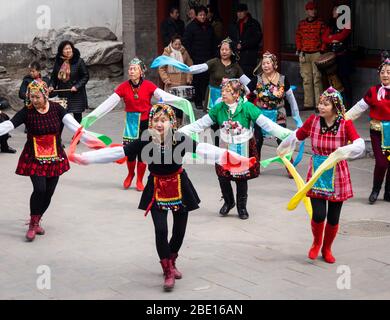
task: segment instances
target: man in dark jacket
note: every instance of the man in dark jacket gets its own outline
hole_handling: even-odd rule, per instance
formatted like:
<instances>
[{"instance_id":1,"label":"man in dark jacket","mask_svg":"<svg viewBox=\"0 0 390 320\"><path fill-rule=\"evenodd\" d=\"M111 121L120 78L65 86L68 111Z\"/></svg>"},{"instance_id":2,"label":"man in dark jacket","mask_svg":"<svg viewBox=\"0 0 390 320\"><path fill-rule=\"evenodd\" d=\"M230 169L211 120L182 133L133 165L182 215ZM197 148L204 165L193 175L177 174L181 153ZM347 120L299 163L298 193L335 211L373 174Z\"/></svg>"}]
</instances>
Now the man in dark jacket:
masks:
<instances>
[{"instance_id":1,"label":"man in dark jacket","mask_svg":"<svg viewBox=\"0 0 390 320\"><path fill-rule=\"evenodd\" d=\"M163 41L164 47L168 46L171 41L172 37L176 34L180 35L182 37L184 34L184 28L185 24L184 23L179 17L179 11L177 7L171 7L169 14L170 16L161 23L161 30Z\"/></svg>"},{"instance_id":2,"label":"man in dark jacket","mask_svg":"<svg viewBox=\"0 0 390 320\"><path fill-rule=\"evenodd\" d=\"M249 12L246 4L239 4L237 11L237 21L230 26L229 31L229 37L235 42L240 58L239 63L245 74L249 77L253 77L253 71L256 66L262 44L263 36L260 24L257 20L253 19Z\"/></svg>"},{"instance_id":3,"label":"man in dark jacket","mask_svg":"<svg viewBox=\"0 0 390 320\"><path fill-rule=\"evenodd\" d=\"M215 44L214 31L207 19L208 9L204 6L200 6L195 8L196 17L187 27L184 34L184 45L191 57L194 64L202 64L214 57L215 57ZM195 88L195 104L197 109L202 109L203 100L205 97L206 90L209 80L209 76L208 72L204 72L204 73L193 75L193 85Z\"/></svg>"}]
</instances>

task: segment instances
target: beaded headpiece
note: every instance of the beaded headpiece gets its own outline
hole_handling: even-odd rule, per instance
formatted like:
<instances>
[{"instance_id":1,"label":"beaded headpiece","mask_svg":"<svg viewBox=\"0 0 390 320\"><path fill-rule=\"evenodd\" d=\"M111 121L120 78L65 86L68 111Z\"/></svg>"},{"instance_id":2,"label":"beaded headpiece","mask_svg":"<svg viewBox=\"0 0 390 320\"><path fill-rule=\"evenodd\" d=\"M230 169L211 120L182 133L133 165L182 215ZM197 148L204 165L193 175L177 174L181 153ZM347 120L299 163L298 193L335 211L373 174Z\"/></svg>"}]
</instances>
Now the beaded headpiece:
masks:
<instances>
[{"instance_id":1,"label":"beaded headpiece","mask_svg":"<svg viewBox=\"0 0 390 320\"><path fill-rule=\"evenodd\" d=\"M338 91L332 87L329 87L326 91L325 90L321 96L320 95L320 100L323 99L330 100L333 104L337 111L338 115L344 118L345 114L345 107L343 101L343 99L339 91Z\"/></svg>"},{"instance_id":2,"label":"beaded headpiece","mask_svg":"<svg viewBox=\"0 0 390 320\"><path fill-rule=\"evenodd\" d=\"M241 94L244 90L242 83L238 80L240 79L233 79L223 78L221 84L221 88L229 87L234 93L238 93L237 92Z\"/></svg>"},{"instance_id":3,"label":"beaded headpiece","mask_svg":"<svg viewBox=\"0 0 390 320\"><path fill-rule=\"evenodd\" d=\"M129 65L138 65L140 68L142 73L144 74L147 70L147 68L143 61L137 57L135 57L130 61Z\"/></svg>"},{"instance_id":4,"label":"beaded headpiece","mask_svg":"<svg viewBox=\"0 0 390 320\"><path fill-rule=\"evenodd\" d=\"M152 127L152 123L153 119L157 114L161 113L167 116L170 122L171 126L174 131L177 129L176 115L173 109L170 105L162 103L158 103L154 105L153 105L149 113L149 119L148 126L150 130Z\"/></svg>"},{"instance_id":5,"label":"beaded headpiece","mask_svg":"<svg viewBox=\"0 0 390 320\"><path fill-rule=\"evenodd\" d=\"M37 91L43 94L46 100L49 96L49 91L46 83L42 80L34 80L28 85L26 93L26 99L25 104L28 108L32 108L32 102L30 98L31 93L33 92L37 92Z\"/></svg>"},{"instance_id":6,"label":"beaded headpiece","mask_svg":"<svg viewBox=\"0 0 390 320\"><path fill-rule=\"evenodd\" d=\"M262 61L267 58L270 59L271 59L272 62L275 70L278 68L278 61L276 55L273 54L268 51L266 51L263 55L261 60L260 62L256 67L253 72L254 75L256 75L256 71L260 69L262 64Z\"/></svg>"}]
</instances>

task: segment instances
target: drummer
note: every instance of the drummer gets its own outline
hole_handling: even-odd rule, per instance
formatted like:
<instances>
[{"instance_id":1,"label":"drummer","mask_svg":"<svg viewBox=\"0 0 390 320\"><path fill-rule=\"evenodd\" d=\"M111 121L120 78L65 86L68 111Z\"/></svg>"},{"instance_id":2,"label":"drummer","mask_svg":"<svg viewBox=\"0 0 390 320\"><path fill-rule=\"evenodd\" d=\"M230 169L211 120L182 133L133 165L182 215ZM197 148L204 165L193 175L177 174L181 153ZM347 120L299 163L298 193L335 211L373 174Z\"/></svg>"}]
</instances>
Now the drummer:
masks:
<instances>
[{"instance_id":1,"label":"drummer","mask_svg":"<svg viewBox=\"0 0 390 320\"><path fill-rule=\"evenodd\" d=\"M193 76L190 74L183 73L183 72L172 66L164 65L166 66L159 67L158 71L161 79L164 84L164 91L170 92L171 88L179 86L191 85ZM193 62L189 54L185 48L182 44L182 39L180 35L176 34L172 36L170 44L166 47L164 49L163 55L170 57L176 60L189 66L193 66ZM183 111L174 108L177 120L177 124L180 128L182 122L183 116Z\"/></svg>"}]
</instances>

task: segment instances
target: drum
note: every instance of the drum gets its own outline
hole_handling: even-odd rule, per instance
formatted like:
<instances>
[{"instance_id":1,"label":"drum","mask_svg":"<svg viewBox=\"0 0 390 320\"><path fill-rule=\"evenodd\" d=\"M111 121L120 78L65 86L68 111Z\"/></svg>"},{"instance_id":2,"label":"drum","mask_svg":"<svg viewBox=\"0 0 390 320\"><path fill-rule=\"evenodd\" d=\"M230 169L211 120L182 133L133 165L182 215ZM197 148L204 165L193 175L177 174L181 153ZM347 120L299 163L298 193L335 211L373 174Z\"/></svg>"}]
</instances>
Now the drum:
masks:
<instances>
[{"instance_id":1,"label":"drum","mask_svg":"<svg viewBox=\"0 0 390 320\"><path fill-rule=\"evenodd\" d=\"M329 72L333 72L335 71L334 69L338 70L337 69L336 61L336 57L335 53L331 52L327 52L329 53L322 54L316 62L315 60L315 63L319 70L322 71L326 72L328 74Z\"/></svg>"},{"instance_id":2,"label":"drum","mask_svg":"<svg viewBox=\"0 0 390 320\"><path fill-rule=\"evenodd\" d=\"M67 98L52 97L54 98L49 98L49 102L50 101L60 104L65 110L67 107Z\"/></svg>"},{"instance_id":3,"label":"drum","mask_svg":"<svg viewBox=\"0 0 390 320\"><path fill-rule=\"evenodd\" d=\"M337 74L337 70L336 55L334 52L327 52L329 53L322 54L319 58L315 63L318 68L321 72L327 79L330 86L341 92L345 90L342 83Z\"/></svg>"},{"instance_id":4,"label":"drum","mask_svg":"<svg viewBox=\"0 0 390 320\"><path fill-rule=\"evenodd\" d=\"M171 87L169 91L169 93L170 93L179 97L181 97L188 100L193 100L193 99L195 95L195 88L192 86L177 86L175 87Z\"/></svg>"}]
</instances>

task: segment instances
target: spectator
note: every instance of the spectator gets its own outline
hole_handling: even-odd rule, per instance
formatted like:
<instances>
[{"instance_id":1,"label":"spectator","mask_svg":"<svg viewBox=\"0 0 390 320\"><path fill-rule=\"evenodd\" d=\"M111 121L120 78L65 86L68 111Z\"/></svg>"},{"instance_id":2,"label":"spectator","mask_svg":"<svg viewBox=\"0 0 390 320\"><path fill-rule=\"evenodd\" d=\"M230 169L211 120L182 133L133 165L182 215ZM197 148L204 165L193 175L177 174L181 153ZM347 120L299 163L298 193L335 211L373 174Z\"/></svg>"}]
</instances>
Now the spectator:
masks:
<instances>
[{"instance_id":1,"label":"spectator","mask_svg":"<svg viewBox=\"0 0 390 320\"><path fill-rule=\"evenodd\" d=\"M73 113L75 119L81 124L82 114L88 106L88 103L86 91L86 85L89 79L89 73L84 61L80 56L80 51L76 48L72 42L66 40L60 43L56 57L54 66L50 81L50 86L49 90L51 93L54 89L61 90L65 90L59 92L58 97L67 99L67 107L68 113Z\"/></svg>"},{"instance_id":2,"label":"spectator","mask_svg":"<svg viewBox=\"0 0 390 320\"><path fill-rule=\"evenodd\" d=\"M238 53L240 57L239 63L244 72L248 77L252 76L258 60L260 50L262 46L262 42L263 36L261 27L258 21L254 19L248 11L248 8L246 4L239 4L237 11L237 21L230 26L229 31L229 37L235 42Z\"/></svg>"},{"instance_id":3,"label":"spectator","mask_svg":"<svg viewBox=\"0 0 390 320\"><path fill-rule=\"evenodd\" d=\"M327 45L327 50L336 54L337 73L342 83L344 89L341 93L343 97L345 106L348 111L352 106L352 89L350 80L349 76L352 71L352 66L351 59L350 55L348 51L348 47L351 31L351 25L349 24L349 28L345 28L339 29L337 25L337 20L340 15L337 11L338 5L333 8L332 18L329 22L327 27L322 37L322 41Z\"/></svg>"},{"instance_id":4,"label":"spectator","mask_svg":"<svg viewBox=\"0 0 390 320\"><path fill-rule=\"evenodd\" d=\"M321 53L325 50L326 46L322 41L322 36L325 30L325 25L321 19L317 18L317 13L315 5L313 1L309 1L305 6L307 17L306 19L300 21L296 33L296 41L297 55L299 55L300 68L300 72L303 79L304 97L304 109L311 109L319 103L319 97L323 90L322 85L322 76L315 63L320 57Z\"/></svg>"},{"instance_id":5,"label":"spectator","mask_svg":"<svg viewBox=\"0 0 390 320\"><path fill-rule=\"evenodd\" d=\"M186 26L187 26L194 20L196 16L195 9L194 7L190 7L188 12L187 15L187 21Z\"/></svg>"},{"instance_id":6,"label":"spectator","mask_svg":"<svg viewBox=\"0 0 390 320\"><path fill-rule=\"evenodd\" d=\"M195 9L196 17L187 27L184 34L184 46L188 51L192 59L194 64L202 64L209 60L215 56L215 47L214 32L207 19L208 9L204 6L200 6ZM195 105L197 109L203 109L203 98L204 100L209 78L209 73L207 72L200 74L193 75L193 85L195 88Z\"/></svg>"},{"instance_id":7,"label":"spectator","mask_svg":"<svg viewBox=\"0 0 390 320\"><path fill-rule=\"evenodd\" d=\"M159 68L159 74L161 79L164 83L164 91L169 91L171 87L176 86L188 85L192 83L192 74L182 72L176 68L171 66L163 66ZM189 66L193 65L192 59L190 57L187 51L182 44L180 35L174 35L171 42L164 50L163 54L179 61Z\"/></svg>"},{"instance_id":8,"label":"spectator","mask_svg":"<svg viewBox=\"0 0 390 320\"><path fill-rule=\"evenodd\" d=\"M218 11L217 7L209 4L207 7L208 11L207 18L209 22L213 28L214 32L215 42L217 44L221 43L224 39L224 35L223 24Z\"/></svg>"},{"instance_id":9,"label":"spectator","mask_svg":"<svg viewBox=\"0 0 390 320\"><path fill-rule=\"evenodd\" d=\"M169 12L169 17L162 22L161 24L161 28L164 47L168 46L170 44L172 37L176 34L183 36L184 34L184 23L179 17L179 10L176 6L172 6Z\"/></svg>"}]
</instances>

